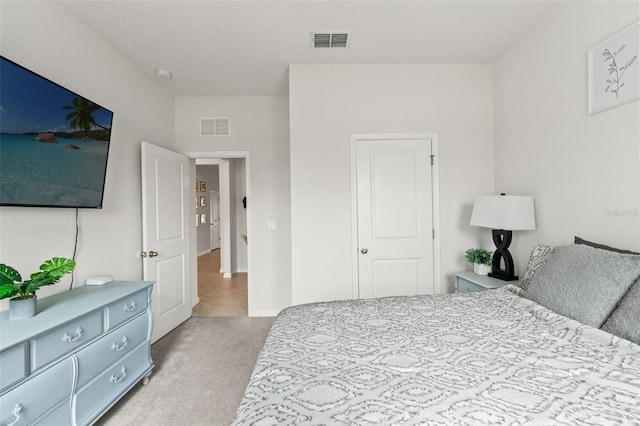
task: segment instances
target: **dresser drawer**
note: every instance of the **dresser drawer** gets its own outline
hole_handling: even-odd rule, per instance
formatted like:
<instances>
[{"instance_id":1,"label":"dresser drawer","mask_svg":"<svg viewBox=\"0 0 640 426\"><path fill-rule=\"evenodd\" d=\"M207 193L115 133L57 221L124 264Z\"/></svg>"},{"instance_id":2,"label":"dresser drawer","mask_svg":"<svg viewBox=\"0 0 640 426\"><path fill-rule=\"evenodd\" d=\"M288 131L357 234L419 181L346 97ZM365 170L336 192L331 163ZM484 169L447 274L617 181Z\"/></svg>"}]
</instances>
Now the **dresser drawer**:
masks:
<instances>
[{"instance_id":1,"label":"dresser drawer","mask_svg":"<svg viewBox=\"0 0 640 426\"><path fill-rule=\"evenodd\" d=\"M31 367L33 371L60 357L65 354L74 350L87 343L101 334L103 329L102 322L102 310L97 310L88 315L66 323L43 334L32 339L32 357L33 363Z\"/></svg>"},{"instance_id":2,"label":"dresser drawer","mask_svg":"<svg viewBox=\"0 0 640 426\"><path fill-rule=\"evenodd\" d=\"M148 345L143 345L136 349L126 357L118 362L83 388L79 392L76 396L76 423L82 425L93 420L93 418L103 412L113 401L116 396L121 395L145 373L151 368L151 364Z\"/></svg>"},{"instance_id":3,"label":"dresser drawer","mask_svg":"<svg viewBox=\"0 0 640 426\"><path fill-rule=\"evenodd\" d=\"M98 341L83 349L77 354L78 362L78 379L77 388L81 387L85 384L92 378L119 359L125 356L138 346L147 340L149 324L149 317L146 315L141 315L130 322L100 338Z\"/></svg>"},{"instance_id":4,"label":"dresser drawer","mask_svg":"<svg viewBox=\"0 0 640 426\"><path fill-rule=\"evenodd\" d=\"M126 298L122 299L107 306L107 319L108 317L107 329L112 329L129 319L137 315L141 312L147 309L148 303L148 292L146 289L133 294Z\"/></svg>"},{"instance_id":5,"label":"dresser drawer","mask_svg":"<svg viewBox=\"0 0 640 426\"><path fill-rule=\"evenodd\" d=\"M11 424L19 416L19 420L16 425L29 424L66 398L71 394L74 375L72 359L68 358L34 376L18 387L8 392L0 397L0 424L4 425Z\"/></svg>"},{"instance_id":6,"label":"dresser drawer","mask_svg":"<svg viewBox=\"0 0 640 426\"><path fill-rule=\"evenodd\" d=\"M71 424L70 415L71 408L70 405L70 399L67 399L52 411L43 417L38 420L34 425L43 426L58 426L69 425ZM15 426L17 426L21 423L19 423Z\"/></svg>"},{"instance_id":7,"label":"dresser drawer","mask_svg":"<svg viewBox=\"0 0 640 426\"><path fill-rule=\"evenodd\" d=\"M23 343L5 350L0 353L0 391L1 391L23 378L27 375L27 343Z\"/></svg>"},{"instance_id":8,"label":"dresser drawer","mask_svg":"<svg viewBox=\"0 0 640 426\"><path fill-rule=\"evenodd\" d=\"M473 283L472 283L461 278L458 278L457 285L457 289L456 289L458 293L471 292L477 292L481 291L486 290L486 289Z\"/></svg>"}]
</instances>

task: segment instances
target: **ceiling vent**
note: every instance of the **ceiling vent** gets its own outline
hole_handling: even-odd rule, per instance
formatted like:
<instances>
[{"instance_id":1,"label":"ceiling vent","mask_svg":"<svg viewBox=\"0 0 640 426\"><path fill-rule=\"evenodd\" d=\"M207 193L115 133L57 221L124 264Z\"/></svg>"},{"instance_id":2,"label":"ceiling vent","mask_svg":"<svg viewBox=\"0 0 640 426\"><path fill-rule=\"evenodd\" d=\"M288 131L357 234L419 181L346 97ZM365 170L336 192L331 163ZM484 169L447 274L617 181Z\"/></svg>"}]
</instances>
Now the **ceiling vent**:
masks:
<instances>
[{"instance_id":1,"label":"ceiling vent","mask_svg":"<svg viewBox=\"0 0 640 426\"><path fill-rule=\"evenodd\" d=\"M350 47L351 33L347 31L326 31L322 32L311 32L311 47L314 49L347 49Z\"/></svg>"},{"instance_id":2,"label":"ceiling vent","mask_svg":"<svg viewBox=\"0 0 640 426\"><path fill-rule=\"evenodd\" d=\"M230 136L230 118L201 118L201 136Z\"/></svg>"}]
</instances>

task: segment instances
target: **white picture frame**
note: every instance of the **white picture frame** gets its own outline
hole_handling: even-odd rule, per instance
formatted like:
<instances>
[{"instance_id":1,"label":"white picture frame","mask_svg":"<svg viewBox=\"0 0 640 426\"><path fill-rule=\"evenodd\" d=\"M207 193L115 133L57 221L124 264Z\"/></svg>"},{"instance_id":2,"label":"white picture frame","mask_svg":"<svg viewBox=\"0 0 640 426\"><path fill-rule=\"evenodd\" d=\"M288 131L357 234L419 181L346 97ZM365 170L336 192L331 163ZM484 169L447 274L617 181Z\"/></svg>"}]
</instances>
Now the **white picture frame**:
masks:
<instances>
[{"instance_id":1,"label":"white picture frame","mask_svg":"<svg viewBox=\"0 0 640 426\"><path fill-rule=\"evenodd\" d=\"M640 19L592 48L588 51L589 81L589 97L588 114L594 114L640 99L640 59L639 55L640 47Z\"/></svg>"}]
</instances>

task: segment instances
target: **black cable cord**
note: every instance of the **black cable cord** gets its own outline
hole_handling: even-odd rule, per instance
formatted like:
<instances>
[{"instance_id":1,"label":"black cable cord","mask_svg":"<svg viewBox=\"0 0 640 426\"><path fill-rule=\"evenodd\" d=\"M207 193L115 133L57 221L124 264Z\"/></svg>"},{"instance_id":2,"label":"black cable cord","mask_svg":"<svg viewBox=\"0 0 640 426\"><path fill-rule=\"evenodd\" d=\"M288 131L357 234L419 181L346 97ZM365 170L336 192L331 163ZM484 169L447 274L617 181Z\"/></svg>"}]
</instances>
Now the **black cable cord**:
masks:
<instances>
[{"instance_id":1,"label":"black cable cord","mask_svg":"<svg viewBox=\"0 0 640 426\"><path fill-rule=\"evenodd\" d=\"M72 259L75 263L76 259L76 256L78 244L79 228L79 208L76 208L75 223L75 238L74 249ZM72 272L71 277L71 283L69 289L70 291L73 287L75 272Z\"/></svg>"}]
</instances>

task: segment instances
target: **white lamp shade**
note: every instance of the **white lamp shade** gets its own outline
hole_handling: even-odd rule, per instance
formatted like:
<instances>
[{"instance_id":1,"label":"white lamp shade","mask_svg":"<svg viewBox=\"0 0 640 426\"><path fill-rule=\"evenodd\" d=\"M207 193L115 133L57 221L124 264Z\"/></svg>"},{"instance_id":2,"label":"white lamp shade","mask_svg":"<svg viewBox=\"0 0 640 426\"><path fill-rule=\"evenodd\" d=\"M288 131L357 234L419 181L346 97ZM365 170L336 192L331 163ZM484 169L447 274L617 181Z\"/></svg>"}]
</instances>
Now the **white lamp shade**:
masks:
<instances>
[{"instance_id":1,"label":"white lamp shade","mask_svg":"<svg viewBox=\"0 0 640 426\"><path fill-rule=\"evenodd\" d=\"M536 229L533 197L527 196L505 195L492 195L490 196L479 196L475 201L471 218L470 225L505 230L534 230Z\"/></svg>"}]
</instances>

